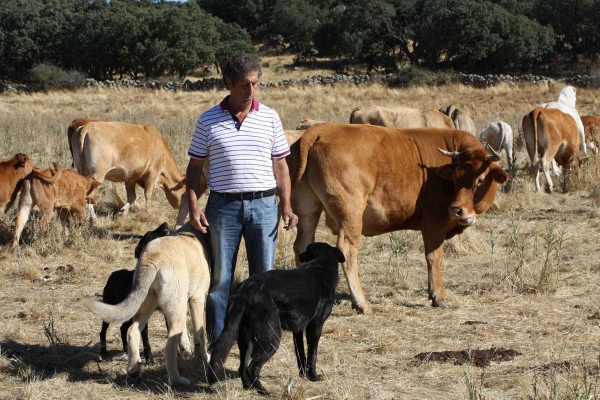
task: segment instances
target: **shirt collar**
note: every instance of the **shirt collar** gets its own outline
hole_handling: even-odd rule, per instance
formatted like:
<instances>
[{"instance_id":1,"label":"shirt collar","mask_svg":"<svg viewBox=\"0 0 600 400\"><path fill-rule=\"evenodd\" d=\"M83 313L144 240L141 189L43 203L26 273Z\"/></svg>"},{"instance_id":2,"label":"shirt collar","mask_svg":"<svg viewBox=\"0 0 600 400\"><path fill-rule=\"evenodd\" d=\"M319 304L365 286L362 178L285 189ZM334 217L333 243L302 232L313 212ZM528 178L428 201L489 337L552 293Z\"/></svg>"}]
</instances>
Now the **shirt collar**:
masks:
<instances>
[{"instance_id":1,"label":"shirt collar","mask_svg":"<svg viewBox=\"0 0 600 400\"><path fill-rule=\"evenodd\" d=\"M222 101L220 104L221 111L223 112L228 111L228 103L230 96L231 95L227 95ZM254 98L253 97L251 110L256 111L260 110L259 109L259 102Z\"/></svg>"}]
</instances>

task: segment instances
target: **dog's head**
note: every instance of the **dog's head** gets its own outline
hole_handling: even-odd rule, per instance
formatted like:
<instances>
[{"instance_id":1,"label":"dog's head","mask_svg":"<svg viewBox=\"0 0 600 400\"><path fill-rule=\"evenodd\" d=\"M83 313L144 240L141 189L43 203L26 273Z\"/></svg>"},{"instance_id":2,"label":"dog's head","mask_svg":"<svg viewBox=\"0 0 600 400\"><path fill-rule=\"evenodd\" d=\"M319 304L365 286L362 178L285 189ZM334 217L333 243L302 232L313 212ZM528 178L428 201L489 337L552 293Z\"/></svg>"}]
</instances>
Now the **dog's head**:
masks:
<instances>
[{"instance_id":1,"label":"dog's head","mask_svg":"<svg viewBox=\"0 0 600 400\"><path fill-rule=\"evenodd\" d=\"M301 262L307 262L316 259L320 255L326 253L331 253L335 255L340 263L345 262L345 258L343 253L336 247L334 247L326 243L320 242L315 242L307 246L306 251L300 254L299 258Z\"/></svg>"},{"instance_id":2,"label":"dog's head","mask_svg":"<svg viewBox=\"0 0 600 400\"><path fill-rule=\"evenodd\" d=\"M137 245L135 249L135 258L138 259L141 253L149 242L157 238L163 237L171 233L167 222L164 222L157 228L155 230L146 232L140 240Z\"/></svg>"}]
</instances>

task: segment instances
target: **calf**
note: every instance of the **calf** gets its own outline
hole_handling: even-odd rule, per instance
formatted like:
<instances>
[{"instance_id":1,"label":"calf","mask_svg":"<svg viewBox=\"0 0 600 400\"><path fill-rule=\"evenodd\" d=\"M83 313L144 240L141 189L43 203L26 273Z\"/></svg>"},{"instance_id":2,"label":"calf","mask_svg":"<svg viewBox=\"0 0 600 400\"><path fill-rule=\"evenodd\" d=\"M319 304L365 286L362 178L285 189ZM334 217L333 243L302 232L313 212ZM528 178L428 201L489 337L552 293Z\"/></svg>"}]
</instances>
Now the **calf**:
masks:
<instances>
[{"instance_id":1,"label":"calf","mask_svg":"<svg viewBox=\"0 0 600 400\"><path fill-rule=\"evenodd\" d=\"M600 116L585 116L581 118L584 127L585 139L588 148L592 150L594 154L598 154L600 147Z\"/></svg>"},{"instance_id":2,"label":"calf","mask_svg":"<svg viewBox=\"0 0 600 400\"><path fill-rule=\"evenodd\" d=\"M134 275L134 270L121 269L112 273L109 277L107 282L103 290L103 302L107 304L114 305L118 304L126 298L132 288ZM140 240L137 245L134 252L135 258L137 259L147 244L154 239L168 235L170 231L166 221L153 231L148 231ZM144 350L144 355L147 364L153 364L152 354L148 336L148 327L146 325L141 333ZM108 355L106 344L106 333L110 323L103 321L100 336L100 351L102 356ZM127 332L133 321L130 319L122 324L120 328L123 351L127 353ZM183 337L188 335L181 335Z\"/></svg>"},{"instance_id":3,"label":"calf","mask_svg":"<svg viewBox=\"0 0 600 400\"><path fill-rule=\"evenodd\" d=\"M85 203L95 204L97 200L97 190L100 185L94 178L81 175L72 170L63 170L57 163L53 163L55 170L34 168L30 174L23 181L19 203L19 208L15 223L13 246L18 246L21 233L28 219L32 207L37 205L41 212L40 226L44 229L53 216L53 210L57 210L61 220L65 225L69 224L72 217L76 217L81 224L85 218Z\"/></svg>"},{"instance_id":4,"label":"calf","mask_svg":"<svg viewBox=\"0 0 600 400\"><path fill-rule=\"evenodd\" d=\"M0 161L0 218L4 216L12 206L20 190L24 178L31 173L32 169L31 161L27 155L20 153L18 153L8 160Z\"/></svg>"}]
</instances>

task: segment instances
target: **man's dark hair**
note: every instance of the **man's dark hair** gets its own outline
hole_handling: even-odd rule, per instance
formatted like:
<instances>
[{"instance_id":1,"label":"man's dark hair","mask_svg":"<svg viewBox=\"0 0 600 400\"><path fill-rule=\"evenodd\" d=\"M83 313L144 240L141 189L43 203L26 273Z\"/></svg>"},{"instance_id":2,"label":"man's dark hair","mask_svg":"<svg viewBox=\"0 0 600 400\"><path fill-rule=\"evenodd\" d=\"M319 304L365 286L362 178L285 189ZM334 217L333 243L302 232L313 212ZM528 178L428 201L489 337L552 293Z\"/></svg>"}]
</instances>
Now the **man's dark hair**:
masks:
<instances>
[{"instance_id":1,"label":"man's dark hair","mask_svg":"<svg viewBox=\"0 0 600 400\"><path fill-rule=\"evenodd\" d=\"M262 74L261 65L256 57L243 53L235 56L222 67L223 81L227 86L227 79L234 85L238 78L248 75L252 72L257 71L259 78Z\"/></svg>"}]
</instances>

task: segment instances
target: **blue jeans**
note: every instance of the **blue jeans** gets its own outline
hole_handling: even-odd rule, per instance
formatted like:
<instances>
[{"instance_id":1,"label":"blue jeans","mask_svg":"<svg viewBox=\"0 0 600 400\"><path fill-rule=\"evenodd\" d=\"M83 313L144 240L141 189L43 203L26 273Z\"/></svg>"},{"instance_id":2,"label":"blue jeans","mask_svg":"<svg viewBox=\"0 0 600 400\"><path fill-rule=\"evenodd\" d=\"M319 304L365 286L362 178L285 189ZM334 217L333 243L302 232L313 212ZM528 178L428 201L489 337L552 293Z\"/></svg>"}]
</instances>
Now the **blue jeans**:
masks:
<instances>
[{"instance_id":1,"label":"blue jeans","mask_svg":"<svg viewBox=\"0 0 600 400\"><path fill-rule=\"evenodd\" d=\"M227 198L211 193L207 202L205 213L209 225L208 229L211 251L211 282L206 304L206 328L209 341L214 341L220 336L224 327L227 303L232 279L234 275L239 247L243 236L245 242L249 266L249 276L273 269L274 260L277 241L277 229L278 215L276 197L272 196L248 200Z\"/></svg>"}]
</instances>

